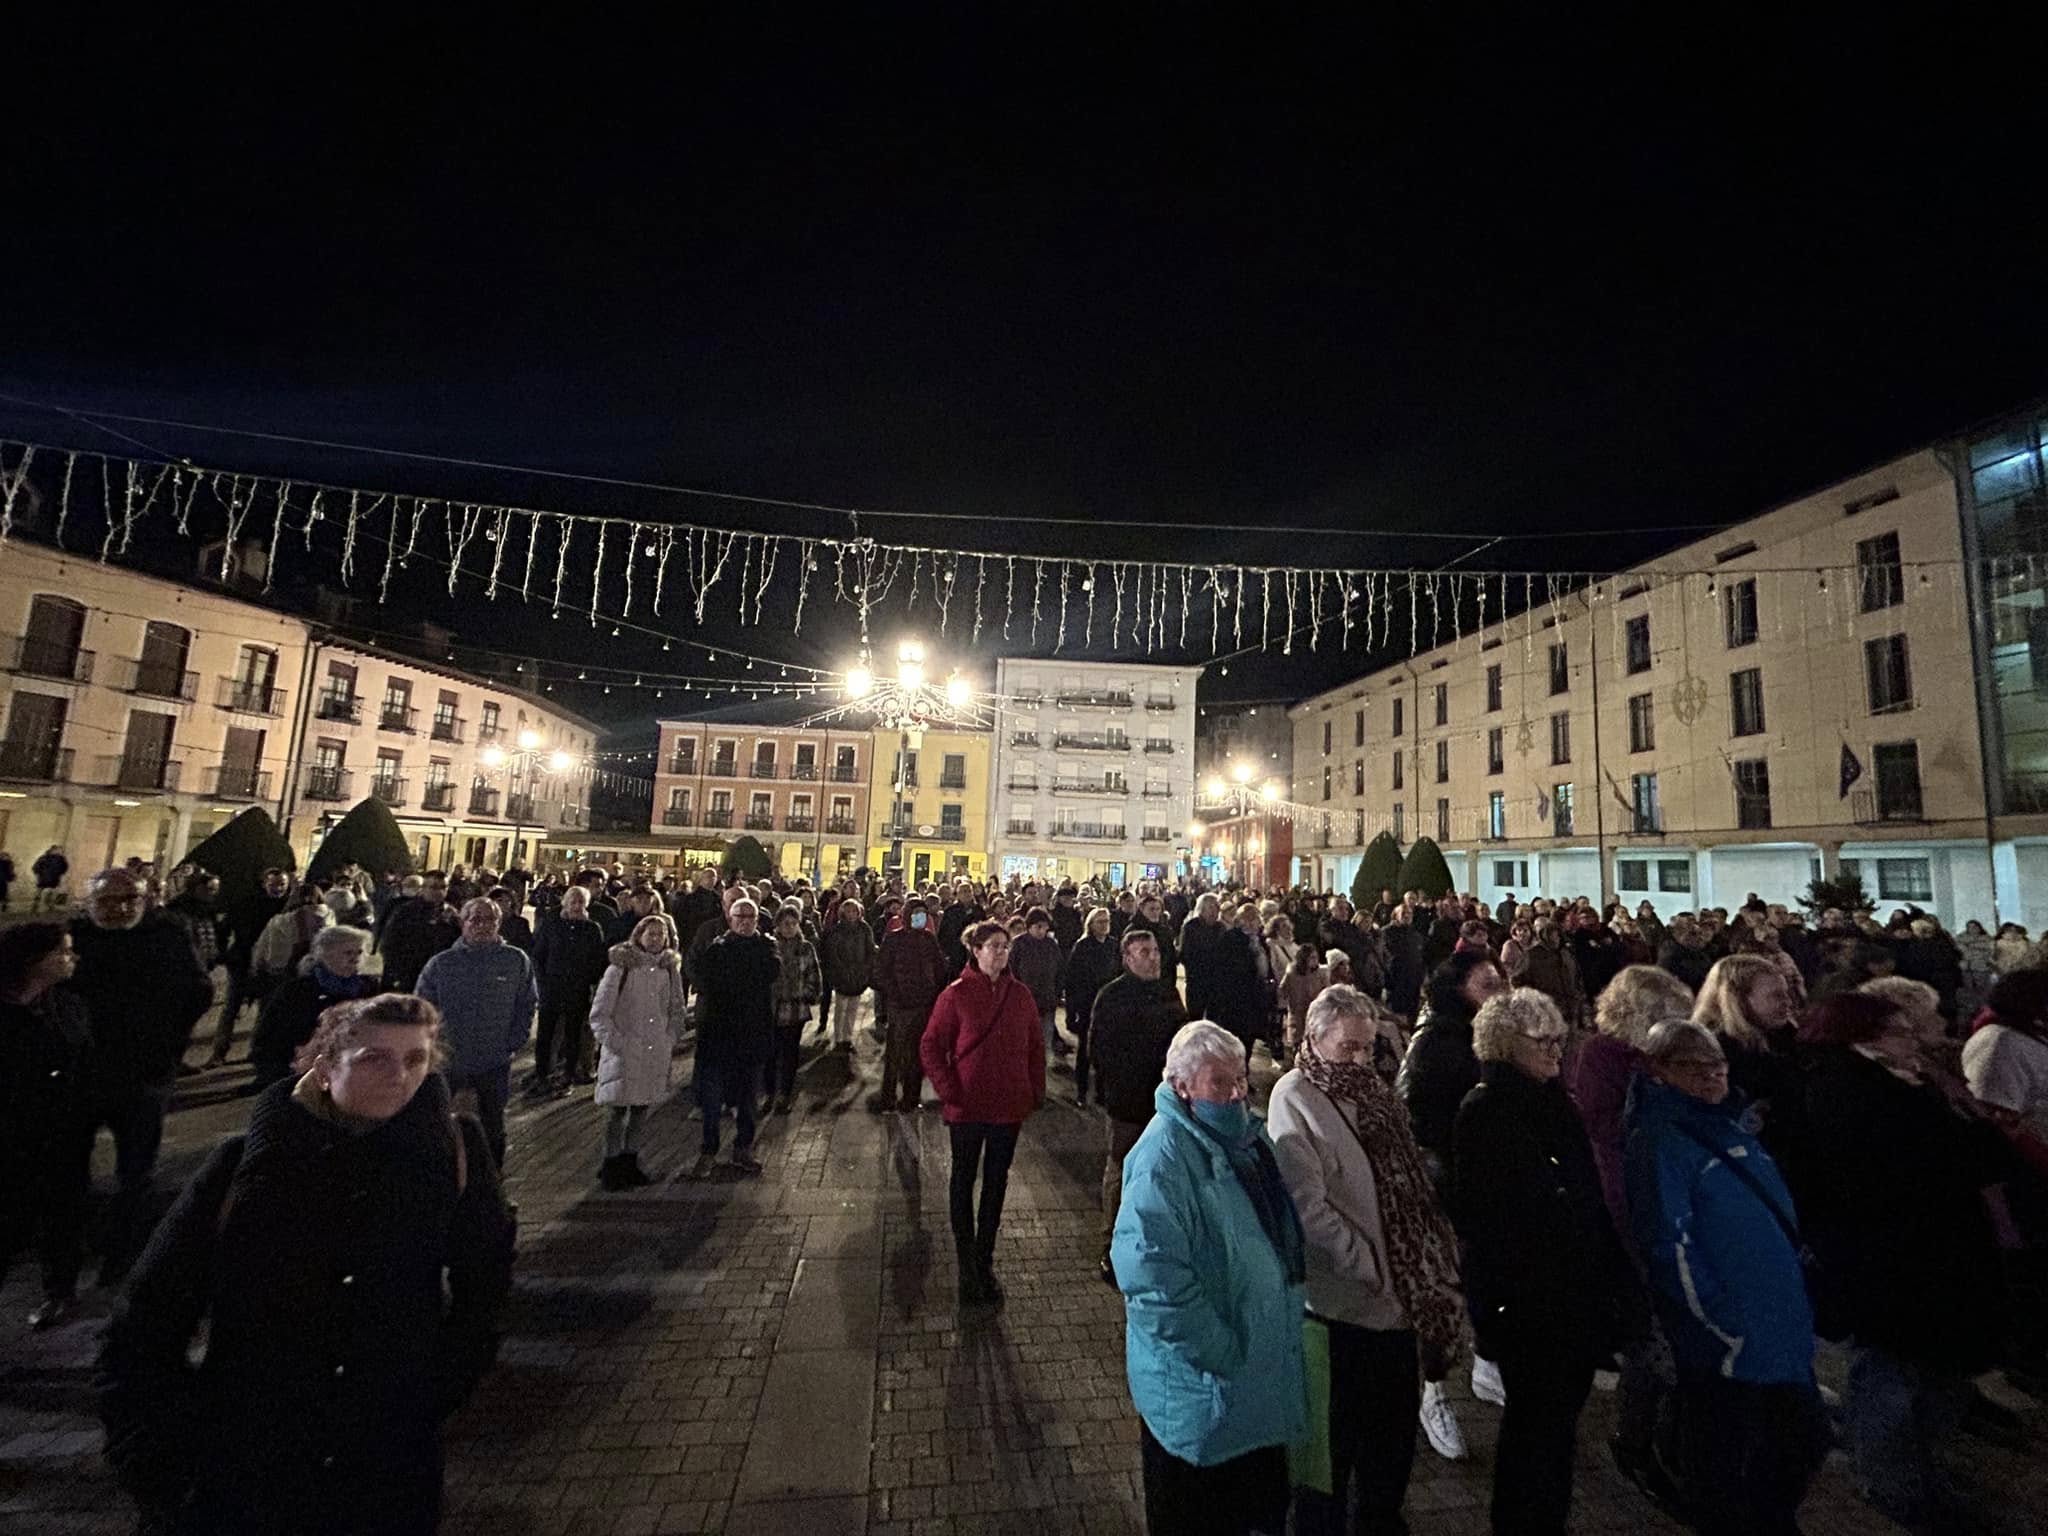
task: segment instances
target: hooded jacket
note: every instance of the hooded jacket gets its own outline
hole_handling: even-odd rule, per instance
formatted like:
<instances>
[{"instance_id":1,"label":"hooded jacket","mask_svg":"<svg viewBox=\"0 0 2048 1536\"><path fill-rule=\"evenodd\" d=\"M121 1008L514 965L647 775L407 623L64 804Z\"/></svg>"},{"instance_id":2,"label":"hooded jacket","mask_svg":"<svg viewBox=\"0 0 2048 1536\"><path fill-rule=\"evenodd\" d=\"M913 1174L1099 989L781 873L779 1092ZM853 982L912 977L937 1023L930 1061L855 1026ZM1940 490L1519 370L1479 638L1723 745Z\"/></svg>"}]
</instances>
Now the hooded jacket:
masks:
<instances>
[{"instance_id":1,"label":"hooded jacket","mask_svg":"<svg viewBox=\"0 0 2048 1536\"><path fill-rule=\"evenodd\" d=\"M1045 1051L1036 1004L1027 985L1006 970L993 981L972 964L938 997L920 1042L920 1061L940 1098L946 1123L1019 1124L1042 1103L1045 1095Z\"/></svg>"},{"instance_id":2,"label":"hooded jacket","mask_svg":"<svg viewBox=\"0 0 2048 1536\"><path fill-rule=\"evenodd\" d=\"M592 1033L601 1050L594 1102L606 1105L646 1106L657 1102L668 1092L672 1051L685 1026L687 1011L680 953L671 945L655 955L633 943L614 945L609 952L609 962L593 998L589 1018Z\"/></svg>"},{"instance_id":3,"label":"hooded jacket","mask_svg":"<svg viewBox=\"0 0 2048 1536\"><path fill-rule=\"evenodd\" d=\"M1764 1384L1807 1384L1813 1379L1814 1321L1800 1253L1792 1237L1799 1231L1792 1196L1774 1160L1741 1121L1745 1100L1733 1090L1720 1105L1710 1105L1648 1076L1637 1076L1627 1099L1626 1206L1635 1246L1644 1261L1655 1301L1682 1375Z\"/></svg>"},{"instance_id":4,"label":"hooded jacket","mask_svg":"<svg viewBox=\"0 0 2048 1536\"><path fill-rule=\"evenodd\" d=\"M503 1070L528 1039L538 1001L531 962L521 950L501 940L481 944L463 938L428 961L414 990L440 1010L443 1018L443 1038L450 1050L449 1072L457 1077Z\"/></svg>"},{"instance_id":5,"label":"hooded jacket","mask_svg":"<svg viewBox=\"0 0 2048 1536\"><path fill-rule=\"evenodd\" d=\"M1155 1439L1172 1455L1197 1466L1212 1466L1264 1447L1292 1444L1306 1430L1306 1388L1302 1346L1303 1286L1292 1283L1221 1143L1196 1122L1168 1084L1155 1084L1153 1117L1123 1162L1121 1198L1111 1246L1112 1267L1126 1302L1126 1366L1132 1400ZM1265 1127L1254 1120L1255 1135L1266 1140Z\"/></svg>"}]
</instances>

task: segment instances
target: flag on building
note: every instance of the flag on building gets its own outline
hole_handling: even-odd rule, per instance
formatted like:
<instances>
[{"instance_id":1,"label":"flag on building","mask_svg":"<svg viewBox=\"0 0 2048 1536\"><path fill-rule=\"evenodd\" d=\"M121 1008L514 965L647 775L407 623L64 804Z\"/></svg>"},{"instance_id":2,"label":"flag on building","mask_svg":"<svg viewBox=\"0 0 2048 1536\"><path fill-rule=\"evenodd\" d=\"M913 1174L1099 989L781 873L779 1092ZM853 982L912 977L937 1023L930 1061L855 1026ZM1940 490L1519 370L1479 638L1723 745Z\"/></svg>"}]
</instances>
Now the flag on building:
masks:
<instances>
[{"instance_id":1,"label":"flag on building","mask_svg":"<svg viewBox=\"0 0 2048 1536\"><path fill-rule=\"evenodd\" d=\"M1863 765L1846 742L1841 747L1839 778L1839 797L1846 798L1852 786L1863 776Z\"/></svg>"}]
</instances>

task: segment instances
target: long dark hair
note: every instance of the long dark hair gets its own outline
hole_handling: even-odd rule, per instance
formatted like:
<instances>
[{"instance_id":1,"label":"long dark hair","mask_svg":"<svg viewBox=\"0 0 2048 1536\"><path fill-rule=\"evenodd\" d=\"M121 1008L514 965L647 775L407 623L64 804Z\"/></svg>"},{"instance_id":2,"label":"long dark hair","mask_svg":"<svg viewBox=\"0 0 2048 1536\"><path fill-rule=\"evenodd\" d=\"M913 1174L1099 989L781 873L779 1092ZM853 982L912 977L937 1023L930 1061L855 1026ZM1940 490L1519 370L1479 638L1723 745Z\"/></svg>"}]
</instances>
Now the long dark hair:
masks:
<instances>
[{"instance_id":1,"label":"long dark hair","mask_svg":"<svg viewBox=\"0 0 2048 1536\"><path fill-rule=\"evenodd\" d=\"M1454 953L1431 972L1426 983L1425 996L1427 1011L1431 1018L1446 1017L1470 1022L1477 1010L1461 991L1473 971L1483 966L1499 967L1490 953L1482 951L1460 951Z\"/></svg>"}]
</instances>

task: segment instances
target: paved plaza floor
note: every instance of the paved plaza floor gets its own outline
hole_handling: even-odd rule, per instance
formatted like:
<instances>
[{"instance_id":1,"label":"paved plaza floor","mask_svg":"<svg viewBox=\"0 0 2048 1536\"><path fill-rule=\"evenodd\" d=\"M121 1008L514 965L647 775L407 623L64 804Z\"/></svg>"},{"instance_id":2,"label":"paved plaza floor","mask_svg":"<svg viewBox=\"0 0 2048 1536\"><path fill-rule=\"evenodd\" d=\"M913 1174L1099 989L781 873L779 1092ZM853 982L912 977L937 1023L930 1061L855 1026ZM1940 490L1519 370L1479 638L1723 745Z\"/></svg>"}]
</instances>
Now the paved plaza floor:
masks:
<instances>
[{"instance_id":1,"label":"paved plaza floor","mask_svg":"<svg viewBox=\"0 0 2048 1536\"><path fill-rule=\"evenodd\" d=\"M1136 1421L1124 1384L1121 1299L1096 1278L1103 1119L1072 1102L1072 1079L1054 1076L1052 1103L1025 1128L997 1258L1009 1300L1000 1311L958 1308L946 1211L947 1141L938 1113L873 1117L863 1101L879 1070L879 1047L863 1033L855 1057L811 1056L793 1113L767 1118L757 1148L765 1170L692 1184L672 1177L694 1157L699 1127L689 1109L671 1102L652 1115L642 1159L660 1182L640 1192L607 1194L596 1187L600 1117L588 1095L513 1109L506 1183L522 1219L516 1286L500 1363L449 1429L447 1531L496 1536L619 1536L695 1532L948 1536L1142 1531ZM108 1298L95 1292L82 1319L40 1336L20 1328L34 1297L26 1264L0 1295L0 1532L39 1536L131 1530L133 1515L105 1472L87 1388ZM1498 1410L1472 1400L1460 1380L1456 1392L1472 1455L1453 1465L1421 1446L1406 1511L1417 1536L1483 1533ZM1969 1442L1965 1474L1984 1488L1995 1527L2019 1533L2048 1527L2048 1477L2036 1452L2048 1425L2039 1406L2014 1394L2031 1436L2025 1448ZM1674 1531L1605 1460L1614 1398L1597 1391L1581 1428L1575 1531ZM215 1138L239 1128L248 1112L228 1073L189 1081L166 1137L165 1184L175 1187ZM1895 1530L1856 1499L1836 1455L1805 1506L1806 1530L1840 1535Z\"/></svg>"}]
</instances>

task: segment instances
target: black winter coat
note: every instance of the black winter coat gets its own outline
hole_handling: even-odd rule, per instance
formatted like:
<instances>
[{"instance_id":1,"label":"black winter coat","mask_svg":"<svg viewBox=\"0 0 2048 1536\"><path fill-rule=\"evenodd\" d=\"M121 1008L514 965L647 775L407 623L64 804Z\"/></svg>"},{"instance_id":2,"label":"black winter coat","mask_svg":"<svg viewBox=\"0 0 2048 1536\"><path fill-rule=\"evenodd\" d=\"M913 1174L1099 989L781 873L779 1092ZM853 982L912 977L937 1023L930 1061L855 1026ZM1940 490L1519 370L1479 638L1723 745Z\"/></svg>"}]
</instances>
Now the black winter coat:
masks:
<instances>
[{"instance_id":1,"label":"black winter coat","mask_svg":"<svg viewBox=\"0 0 2048 1536\"><path fill-rule=\"evenodd\" d=\"M30 1006L0 1000L0 1203L19 1192L23 1184L40 1180L56 1149L79 1130L86 1114L86 1076L92 1039L84 1005L66 990L54 987Z\"/></svg>"},{"instance_id":2,"label":"black winter coat","mask_svg":"<svg viewBox=\"0 0 2048 1536\"><path fill-rule=\"evenodd\" d=\"M758 1065L768 1048L774 1023L773 987L781 967L775 941L759 934L748 937L727 931L707 947L700 964L701 1005L697 1025L696 1061L701 1066L747 1069Z\"/></svg>"},{"instance_id":3,"label":"black winter coat","mask_svg":"<svg viewBox=\"0 0 2048 1536\"><path fill-rule=\"evenodd\" d=\"M430 1532L436 1528L441 1487L440 1420L464 1401L496 1355L499 1313L510 1286L515 1227L480 1127L471 1116L451 1119L445 1082L432 1074L403 1112L359 1135L294 1100L295 1083L277 1083L257 1100L247 1133L218 1146L153 1235L106 1333L97 1376L110 1462L147 1514L180 1511L175 1529L221 1536L261 1533ZM203 1321L209 1331L204 1363L193 1369L186 1354ZM463 1137L465 1171L459 1176L455 1136Z\"/></svg>"},{"instance_id":4,"label":"black winter coat","mask_svg":"<svg viewBox=\"0 0 2048 1536\"><path fill-rule=\"evenodd\" d=\"M1096 994L1120 971L1119 949L1115 941L1107 937L1082 936L1074 945L1068 956L1062 982L1070 1029L1078 1033L1089 1026Z\"/></svg>"},{"instance_id":5,"label":"black winter coat","mask_svg":"<svg viewBox=\"0 0 2048 1536\"><path fill-rule=\"evenodd\" d=\"M1217 993L1224 984L1223 970L1226 963L1222 952L1229 929L1222 921L1208 922L1195 915L1183 922L1179 939L1180 958L1186 972L1185 980L1187 1003L1192 1018L1216 1018L1219 1005ZM1162 976L1169 975L1162 963Z\"/></svg>"},{"instance_id":6,"label":"black winter coat","mask_svg":"<svg viewBox=\"0 0 2048 1536\"><path fill-rule=\"evenodd\" d=\"M388 911L379 941L384 978L396 990L412 992L428 960L452 946L460 936L460 925L452 909L425 896L404 899Z\"/></svg>"},{"instance_id":7,"label":"black winter coat","mask_svg":"<svg viewBox=\"0 0 2048 1536\"><path fill-rule=\"evenodd\" d=\"M1244 1040L1267 1034L1271 1026L1274 993L1259 973L1258 962L1264 943L1232 925L1216 944L1213 960L1208 1016Z\"/></svg>"},{"instance_id":8,"label":"black winter coat","mask_svg":"<svg viewBox=\"0 0 2048 1536\"><path fill-rule=\"evenodd\" d=\"M331 991L311 966L303 962L300 971L279 984L263 1004L250 1047L250 1058L255 1070L254 1086L258 1091L287 1076L295 1076L291 1066L299 1048L312 1038L321 1013L338 1002L380 991L382 986L372 978L364 990L355 992Z\"/></svg>"},{"instance_id":9,"label":"black winter coat","mask_svg":"<svg viewBox=\"0 0 2048 1536\"><path fill-rule=\"evenodd\" d=\"M1427 972L1425 959L1426 937L1410 923L1389 923L1382 928L1382 936L1387 955L1387 1003L1392 1010L1409 1019L1415 1018Z\"/></svg>"},{"instance_id":10,"label":"black winter coat","mask_svg":"<svg viewBox=\"0 0 2048 1536\"><path fill-rule=\"evenodd\" d=\"M676 910L677 930L680 935L691 935L706 922L723 919L724 907L719 889L694 887L682 898Z\"/></svg>"},{"instance_id":11,"label":"black winter coat","mask_svg":"<svg viewBox=\"0 0 2048 1536\"><path fill-rule=\"evenodd\" d=\"M1145 981L1124 971L1097 992L1091 1013L1090 1058L1100 1096L1110 1119L1134 1125L1148 1124L1154 1113L1154 1095L1163 1075L1168 1047L1189 1016L1178 991L1167 980Z\"/></svg>"},{"instance_id":12,"label":"black winter coat","mask_svg":"<svg viewBox=\"0 0 2048 1536\"><path fill-rule=\"evenodd\" d=\"M543 1007L586 1007L609 962L608 947L602 927L588 918L570 919L559 916L543 925L535 939L532 955Z\"/></svg>"},{"instance_id":13,"label":"black winter coat","mask_svg":"<svg viewBox=\"0 0 2048 1536\"><path fill-rule=\"evenodd\" d=\"M212 983L201 969L184 930L153 912L131 929L101 929L85 918L74 920L69 929L79 962L67 989L84 1004L93 1037L90 1080L93 1092L116 1100L143 1086L169 1083L197 1022L212 1002Z\"/></svg>"},{"instance_id":14,"label":"black winter coat","mask_svg":"<svg viewBox=\"0 0 2048 1536\"><path fill-rule=\"evenodd\" d=\"M1473 1050L1472 1016L1469 1011L1433 1008L1423 1019L1410 1044L1397 1076L1396 1089L1407 1105L1418 1145L1439 1159L1440 1167L1450 1156L1454 1123L1465 1096L1480 1079L1479 1064Z\"/></svg>"},{"instance_id":15,"label":"black winter coat","mask_svg":"<svg viewBox=\"0 0 2048 1536\"><path fill-rule=\"evenodd\" d=\"M1539 1082L1505 1062L1489 1062L1455 1115L1450 1210L1461 1244L1461 1271L1480 1355L1495 1360L1533 1353L1566 1357L1583 1364L1600 1363L1640 1331L1648 1304L1632 1280L1629 1262L1614 1231L1584 1126L1560 1079Z\"/></svg>"},{"instance_id":16,"label":"black winter coat","mask_svg":"<svg viewBox=\"0 0 2048 1536\"><path fill-rule=\"evenodd\" d=\"M1077 905L1065 905L1056 902L1049 910L1053 934L1059 945L1063 955L1069 954L1082 937L1084 929L1084 915Z\"/></svg>"}]
</instances>

